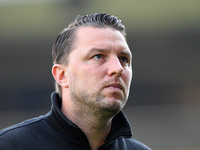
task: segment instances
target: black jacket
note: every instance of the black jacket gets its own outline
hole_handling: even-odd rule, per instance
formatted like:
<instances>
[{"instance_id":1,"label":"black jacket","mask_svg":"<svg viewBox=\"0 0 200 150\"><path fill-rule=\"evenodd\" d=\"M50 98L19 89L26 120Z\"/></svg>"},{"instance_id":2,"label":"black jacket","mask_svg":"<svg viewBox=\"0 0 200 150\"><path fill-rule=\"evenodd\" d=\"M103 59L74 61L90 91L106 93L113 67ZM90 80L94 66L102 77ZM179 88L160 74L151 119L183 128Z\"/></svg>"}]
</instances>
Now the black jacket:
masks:
<instances>
[{"instance_id":1,"label":"black jacket","mask_svg":"<svg viewBox=\"0 0 200 150\"><path fill-rule=\"evenodd\" d=\"M60 109L61 105L61 101L58 97L58 93L52 93L52 108L50 112L43 116L31 119L15 125L7 128L0 131L0 150L91 150L88 140L86 136L83 131L79 128L72 122L66 118ZM105 142L106 143L97 149L99 150L151 150L143 144L131 138L132 137L131 128L123 112L121 112L115 116L112 123L111 130Z\"/></svg>"}]
</instances>

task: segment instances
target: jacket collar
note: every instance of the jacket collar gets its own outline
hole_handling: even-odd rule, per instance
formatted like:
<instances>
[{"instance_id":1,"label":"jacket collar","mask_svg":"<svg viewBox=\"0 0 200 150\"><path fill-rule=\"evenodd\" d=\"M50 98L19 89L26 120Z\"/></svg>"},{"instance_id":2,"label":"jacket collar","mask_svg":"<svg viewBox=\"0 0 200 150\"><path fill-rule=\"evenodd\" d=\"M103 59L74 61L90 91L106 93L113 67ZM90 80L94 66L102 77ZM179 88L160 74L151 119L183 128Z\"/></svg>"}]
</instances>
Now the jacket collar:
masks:
<instances>
[{"instance_id":1,"label":"jacket collar","mask_svg":"<svg viewBox=\"0 0 200 150\"><path fill-rule=\"evenodd\" d=\"M51 113L48 118L49 122L54 129L63 137L68 140L81 144L89 144L86 136L82 130L75 124L66 117L61 111L62 100L61 100L56 92L53 92L51 96L52 106ZM115 139L115 138L122 137L131 137L132 135L131 127L124 113L122 111L117 114L117 115L113 117L111 128L111 130L105 142L106 143Z\"/></svg>"}]
</instances>

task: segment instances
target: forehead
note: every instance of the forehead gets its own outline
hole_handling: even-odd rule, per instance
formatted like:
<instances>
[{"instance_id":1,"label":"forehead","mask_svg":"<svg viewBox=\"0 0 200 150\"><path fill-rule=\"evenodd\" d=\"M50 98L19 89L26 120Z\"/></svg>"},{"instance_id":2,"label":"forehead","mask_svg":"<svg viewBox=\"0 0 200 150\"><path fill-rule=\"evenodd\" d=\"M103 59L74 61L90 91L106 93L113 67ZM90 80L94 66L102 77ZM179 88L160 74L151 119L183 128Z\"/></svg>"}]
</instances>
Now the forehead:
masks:
<instances>
[{"instance_id":1,"label":"forehead","mask_svg":"<svg viewBox=\"0 0 200 150\"><path fill-rule=\"evenodd\" d=\"M97 47L104 49L104 48L107 49L116 47L117 48L125 49L129 50L129 48L125 38L123 34L119 31L110 27L101 28L95 27L87 26L85 27L79 27L76 32L75 42L76 48L81 46L83 48L87 47L88 49L91 47Z\"/></svg>"}]
</instances>

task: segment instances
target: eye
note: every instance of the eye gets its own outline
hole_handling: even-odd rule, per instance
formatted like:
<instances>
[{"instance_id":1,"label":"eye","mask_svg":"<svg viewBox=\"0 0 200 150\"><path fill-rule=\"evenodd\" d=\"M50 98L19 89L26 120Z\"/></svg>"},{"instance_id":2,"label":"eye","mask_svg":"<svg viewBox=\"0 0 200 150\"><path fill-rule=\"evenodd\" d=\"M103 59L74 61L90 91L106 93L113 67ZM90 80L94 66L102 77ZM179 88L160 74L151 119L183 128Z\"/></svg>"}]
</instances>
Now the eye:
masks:
<instances>
[{"instance_id":1,"label":"eye","mask_svg":"<svg viewBox=\"0 0 200 150\"><path fill-rule=\"evenodd\" d=\"M129 61L129 59L125 56L123 56L119 58L121 62L126 63L130 62Z\"/></svg>"},{"instance_id":2,"label":"eye","mask_svg":"<svg viewBox=\"0 0 200 150\"><path fill-rule=\"evenodd\" d=\"M93 58L97 60L99 60L103 58L103 55L102 54L98 54L93 57Z\"/></svg>"}]
</instances>

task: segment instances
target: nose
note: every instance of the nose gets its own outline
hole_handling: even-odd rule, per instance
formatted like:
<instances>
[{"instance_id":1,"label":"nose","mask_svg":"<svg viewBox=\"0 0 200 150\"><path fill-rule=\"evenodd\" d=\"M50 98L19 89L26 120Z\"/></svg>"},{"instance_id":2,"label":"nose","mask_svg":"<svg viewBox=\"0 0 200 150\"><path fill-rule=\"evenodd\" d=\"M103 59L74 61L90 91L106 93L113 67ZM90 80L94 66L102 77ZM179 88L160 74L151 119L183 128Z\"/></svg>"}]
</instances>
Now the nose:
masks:
<instances>
[{"instance_id":1,"label":"nose","mask_svg":"<svg viewBox=\"0 0 200 150\"><path fill-rule=\"evenodd\" d=\"M114 58L110 59L108 66L108 75L110 76L114 76L112 75L119 77L123 74L123 70L124 70L123 66L122 66L120 61L118 57L116 58Z\"/></svg>"}]
</instances>

